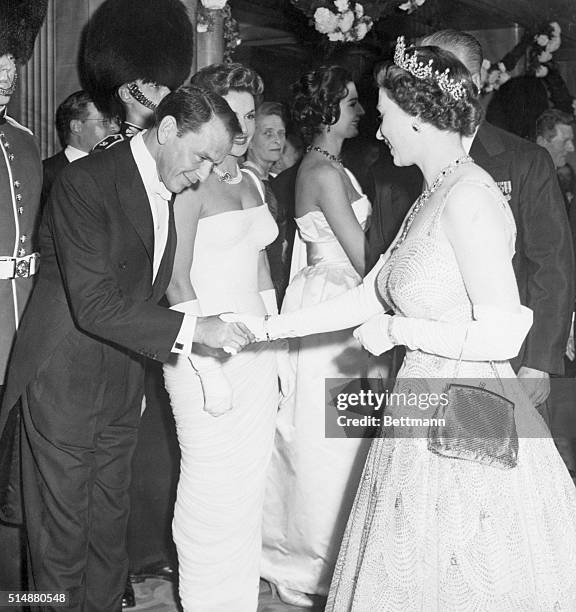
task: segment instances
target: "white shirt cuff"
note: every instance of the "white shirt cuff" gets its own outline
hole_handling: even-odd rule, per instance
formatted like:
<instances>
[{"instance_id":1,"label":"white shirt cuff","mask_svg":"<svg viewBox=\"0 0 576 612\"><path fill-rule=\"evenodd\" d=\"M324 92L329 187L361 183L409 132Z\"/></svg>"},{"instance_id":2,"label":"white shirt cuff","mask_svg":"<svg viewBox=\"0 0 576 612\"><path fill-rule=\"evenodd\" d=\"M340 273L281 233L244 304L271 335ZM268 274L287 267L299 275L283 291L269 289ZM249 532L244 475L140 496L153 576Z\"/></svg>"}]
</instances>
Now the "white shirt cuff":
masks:
<instances>
[{"instance_id":1,"label":"white shirt cuff","mask_svg":"<svg viewBox=\"0 0 576 612\"><path fill-rule=\"evenodd\" d=\"M177 337L172 348L173 353L189 355L191 351L196 327L197 317L192 315L185 314Z\"/></svg>"}]
</instances>

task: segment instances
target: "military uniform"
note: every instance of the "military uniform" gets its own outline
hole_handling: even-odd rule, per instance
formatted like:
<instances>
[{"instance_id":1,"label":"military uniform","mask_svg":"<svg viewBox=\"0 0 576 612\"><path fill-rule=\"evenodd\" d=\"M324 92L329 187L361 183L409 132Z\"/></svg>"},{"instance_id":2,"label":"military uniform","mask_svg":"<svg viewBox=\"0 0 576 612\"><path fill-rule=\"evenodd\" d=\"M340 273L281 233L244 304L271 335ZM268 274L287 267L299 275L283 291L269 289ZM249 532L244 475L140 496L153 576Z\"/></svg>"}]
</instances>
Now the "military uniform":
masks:
<instances>
[{"instance_id":1,"label":"military uniform","mask_svg":"<svg viewBox=\"0 0 576 612\"><path fill-rule=\"evenodd\" d=\"M100 152L108 149L112 146L131 138L138 133L145 129L129 122L125 121L121 125L121 129L119 133L109 135L97 143L93 148L91 152Z\"/></svg>"},{"instance_id":2,"label":"military uniform","mask_svg":"<svg viewBox=\"0 0 576 612\"><path fill-rule=\"evenodd\" d=\"M35 251L34 241L38 215L42 182L42 170L39 149L31 132L9 117L2 117L0 121L0 203L0 386L4 383L8 360L20 318L28 301L33 285L33 276L38 268L39 256Z\"/></svg>"}]
</instances>

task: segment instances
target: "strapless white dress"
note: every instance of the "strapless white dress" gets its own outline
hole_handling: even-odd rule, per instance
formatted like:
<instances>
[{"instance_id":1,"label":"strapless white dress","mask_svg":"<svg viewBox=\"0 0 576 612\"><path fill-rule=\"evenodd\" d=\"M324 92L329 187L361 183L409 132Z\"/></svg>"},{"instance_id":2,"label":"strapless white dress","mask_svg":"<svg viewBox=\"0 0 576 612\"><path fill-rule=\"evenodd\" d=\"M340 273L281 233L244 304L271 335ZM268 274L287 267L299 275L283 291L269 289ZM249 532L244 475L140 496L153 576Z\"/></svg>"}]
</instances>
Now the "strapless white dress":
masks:
<instances>
[{"instance_id":1,"label":"strapless white dress","mask_svg":"<svg viewBox=\"0 0 576 612\"><path fill-rule=\"evenodd\" d=\"M197 375L185 355L163 369L174 415L181 453L180 475L173 519L173 536L178 552L180 598L185 612L255 612L257 608L261 551L261 526L266 474L272 449L278 401L277 369L274 355L264 342L250 347L225 362L222 368L233 389L233 410L217 418L203 411L203 392ZM198 227L190 276L203 315L232 311L263 315L265 310L258 288L258 254L277 236L277 227L266 205L251 208L231 211L200 219Z\"/></svg>"},{"instance_id":2,"label":"strapless white dress","mask_svg":"<svg viewBox=\"0 0 576 612\"><path fill-rule=\"evenodd\" d=\"M352 336L351 329L290 340L290 354L296 373L295 394L281 405L278 415L275 442L267 485L264 514L262 576L274 584L310 594L327 594L341 541L362 471L370 440L325 437L324 388L326 378L359 378L366 375L369 355ZM359 284L361 280L334 234L322 212L313 210L296 220L301 243L295 245L292 267L292 279L285 296L281 312L291 312L332 298ZM351 204L355 215L362 227L366 230L372 206L365 195ZM301 249L305 258L304 267L294 276L294 268L300 268ZM349 173L355 188L362 193L356 179Z\"/></svg>"}]
</instances>

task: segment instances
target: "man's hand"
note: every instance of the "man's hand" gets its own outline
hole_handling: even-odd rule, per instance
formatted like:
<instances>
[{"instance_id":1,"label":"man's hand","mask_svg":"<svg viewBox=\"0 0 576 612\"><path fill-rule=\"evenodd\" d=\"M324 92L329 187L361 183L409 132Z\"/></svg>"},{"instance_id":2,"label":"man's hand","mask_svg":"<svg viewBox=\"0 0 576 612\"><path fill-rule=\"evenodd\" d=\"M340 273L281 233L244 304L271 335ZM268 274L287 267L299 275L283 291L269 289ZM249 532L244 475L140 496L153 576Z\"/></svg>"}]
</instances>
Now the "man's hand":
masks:
<instances>
[{"instance_id":1,"label":"man's hand","mask_svg":"<svg viewBox=\"0 0 576 612\"><path fill-rule=\"evenodd\" d=\"M550 382L549 373L523 366L522 366L518 371L517 375L534 405L537 406L543 403L548 397L550 393Z\"/></svg>"},{"instance_id":2,"label":"man's hand","mask_svg":"<svg viewBox=\"0 0 576 612\"><path fill-rule=\"evenodd\" d=\"M238 352L248 344L254 341L254 336L242 322L232 323L225 322L217 315L205 317L198 317L194 337L194 342L203 344L214 349L220 349L225 348L233 351Z\"/></svg>"}]
</instances>

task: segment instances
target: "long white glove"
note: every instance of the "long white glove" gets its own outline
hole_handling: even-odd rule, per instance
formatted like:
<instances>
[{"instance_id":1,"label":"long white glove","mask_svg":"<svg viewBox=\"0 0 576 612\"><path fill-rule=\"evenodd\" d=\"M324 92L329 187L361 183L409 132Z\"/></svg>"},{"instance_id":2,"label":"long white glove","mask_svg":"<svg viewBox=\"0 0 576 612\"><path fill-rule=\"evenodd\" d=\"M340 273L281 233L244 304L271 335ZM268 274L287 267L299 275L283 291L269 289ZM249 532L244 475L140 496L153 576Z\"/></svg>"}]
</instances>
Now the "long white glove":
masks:
<instances>
[{"instance_id":1,"label":"long white glove","mask_svg":"<svg viewBox=\"0 0 576 612\"><path fill-rule=\"evenodd\" d=\"M296 374L289 356L289 352L288 341L284 339L279 339L274 341L272 346L276 359L281 394L284 400L291 396L295 387ZM274 289L270 289L259 292L268 315L278 314L278 310L276 298L276 293Z\"/></svg>"},{"instance_id":2,"label":"long white glove","mask_svg":"<svg viewBox=\"0 0 576 612\"><path fill-rule=\"evenodd\" d=\"M329 332L354 327L366 321L375 315L384 312L384 307L378 298L375 285L377 276L386 260L386 256L381 256L380 260L365 278L362 284L334 298L304 309L272 316L265 320L261 317L243 314L235 314L230 321L241 321L246 325L259 341L281 338L301 337L312 334Z\"/></svg>"},{"instance_id":3,"label":"long white glove","mask_svg":"<svg viewBox=\"0 0 576 612\"><path fill-rule=\"evenodd\" d=\"M190 362L197 373L200 380L204 396L204 410L215 417L220 416L232 409L233 403L233 397L232 388L222 369L221 363L218 359L208 356L201 355L191 352L188 356ZM193 300L173 305L171 309L190 314L200 316L201 312L198 300Z\"/></svg>"},{"instance_id":4,"label":"long white glove","mask_svg":"<svg viewBox=\"0 0 576 612\"><path fill-rule=\"evenodd\" d=\"M498 361L510 359L517 355L532 324L533 315L531 310L521 305L514 313L489 305L473 305L473 321L469 322L455 323L381 314L373 318L355 330L354 335L368 351L376 355L383 353L396 345L404 345L410 348L445 357L470 361Z\"/></svg>"}]
</instances>

